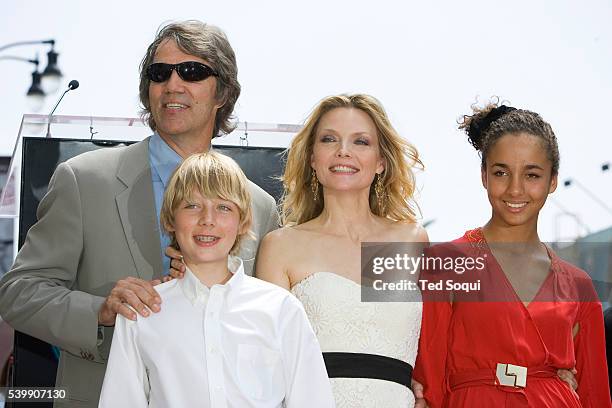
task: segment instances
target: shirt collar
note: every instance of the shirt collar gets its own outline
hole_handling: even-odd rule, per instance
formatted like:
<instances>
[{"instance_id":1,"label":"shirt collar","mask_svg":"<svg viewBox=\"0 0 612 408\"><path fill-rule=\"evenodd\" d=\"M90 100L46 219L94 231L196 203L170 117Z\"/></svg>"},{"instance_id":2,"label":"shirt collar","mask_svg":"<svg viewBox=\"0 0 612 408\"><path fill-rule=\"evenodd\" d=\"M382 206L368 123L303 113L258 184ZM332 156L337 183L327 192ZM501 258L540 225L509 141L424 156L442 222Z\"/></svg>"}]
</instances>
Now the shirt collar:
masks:
<instances>
[{"instance_id":1,"label":"shirt collar","mask_svg":"<svg viewBox=\"0 0 612 408\"><path fill-rule=\"evenodd\" d=\"M182 161L182 157L177 153L160 137L158 133L155 133L150 139L149 144L150 158L152 167L157 174L165 189L171 176L174 171Z\"/></svg>"},{"instance_id":2,"label":"shirt collar","mask_svg":"<svg viewBox=\"0 0 612 408\"><path fill-rule=\"evenodd\" d=\"M178 282L184 294L191 303L195 305L199 302L207 302L211 290L197 278L189 268L186 268L185 277ZM238 291L244 279L244 271L243 262L241 258L233 256L228 256L228 268L232 275L228 281L224 285L217 284L212 287L215 288L222 288L226 293L231 294Z\"/></svg>"}]
</instances>

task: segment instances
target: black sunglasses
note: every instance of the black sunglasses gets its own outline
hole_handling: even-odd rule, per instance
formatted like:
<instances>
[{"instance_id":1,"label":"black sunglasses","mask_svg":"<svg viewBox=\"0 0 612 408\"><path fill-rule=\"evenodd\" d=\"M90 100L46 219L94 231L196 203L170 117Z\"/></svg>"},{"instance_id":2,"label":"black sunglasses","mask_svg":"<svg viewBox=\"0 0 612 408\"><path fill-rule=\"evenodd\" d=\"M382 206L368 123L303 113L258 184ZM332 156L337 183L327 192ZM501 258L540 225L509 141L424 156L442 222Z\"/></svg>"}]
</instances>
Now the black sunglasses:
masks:
<instances>
[{"instance_id":1,"label":"black sunglasses","mask_svg":"<svg viewBox=\"0 0 612 408\"><path fill-rule=\"evenodd\" d=\"M147 68L146 72L148 79L154 82L159 83L167 81L170 77L174 69L180 78L185 81L192 82L202 81L211 76L218 76L218 74L210 67L202 63L194 61L187 61L176 64L156 63L150 64Z\"/></svg>"}]
</instances>

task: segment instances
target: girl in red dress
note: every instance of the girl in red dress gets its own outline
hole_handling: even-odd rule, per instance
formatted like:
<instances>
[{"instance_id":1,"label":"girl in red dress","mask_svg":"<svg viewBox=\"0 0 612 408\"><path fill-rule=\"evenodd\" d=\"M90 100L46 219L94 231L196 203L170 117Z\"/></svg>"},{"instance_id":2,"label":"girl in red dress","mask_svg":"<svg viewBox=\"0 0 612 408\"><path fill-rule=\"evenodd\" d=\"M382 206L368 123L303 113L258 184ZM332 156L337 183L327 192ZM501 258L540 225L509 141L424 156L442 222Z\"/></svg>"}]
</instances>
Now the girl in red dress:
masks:
<instances>
[{"instance_id":1,"label":"girl in red dress","mask_svg":"<svg viewBox=\"0 0 612 408\"><path fill-rule=\"evenodd\" d=\"M424 293L423 323L414 378L423 384L425 397L430 408L447 407L583 407L602 408L611 407L607 374L602 307L597 298L591 280L585 272L561 259L539 239L537 228L538 215L548 195L556 189L559 160L557 141L550 125L534 112L491 103L482 109L476 108L471 116L465 116L460 128L465 130L471 143L480 153L482 160L482 181L491 204L492 216L485 226L466 232L464 236L451 243L432 247L429 257L469 257L481 259L485 267L460 274L432 268L423 271L423 279L479 283L479 290ZM556 374L560 368L575 373L576 391Z\"/></svg>"}]
</instances>

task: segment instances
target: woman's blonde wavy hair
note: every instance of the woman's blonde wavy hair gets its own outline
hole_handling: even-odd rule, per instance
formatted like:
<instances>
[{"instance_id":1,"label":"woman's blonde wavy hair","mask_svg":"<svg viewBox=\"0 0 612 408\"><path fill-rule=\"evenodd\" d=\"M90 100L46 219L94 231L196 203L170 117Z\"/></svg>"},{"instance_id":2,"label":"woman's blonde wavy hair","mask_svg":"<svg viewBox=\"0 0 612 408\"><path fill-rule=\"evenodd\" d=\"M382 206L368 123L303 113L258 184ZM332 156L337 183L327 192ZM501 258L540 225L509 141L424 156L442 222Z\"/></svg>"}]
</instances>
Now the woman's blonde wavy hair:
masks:
<instances>
[{"instance_id":1,"label":"woman's blonde wavy hair","mask_svg":"<svg viewBox=\"0 0 612 408\"><path fill-rule=\"evenodd\" d=\"M381 175L385 193L385 205L380 209L375 192L375 179L371 184L369 196L370 209L374 214L396 221L416 221L417 205L413 198L415 190L415 179L413 168L424 169L415 147L400 136L392 126L381 103L373 97L365 94L343 95L325 97L315 108L302 129L292 141L287 153L286 166L282 180L284 187L284 193L281 202L281 225L298 225L315 218L322 213L324 205L323 195L319 193L319 198L315 202L311 186L312 169L311 158L313 151L314 137L321 118L330 111L337 108L350 108L359 109L369 115L376 127L381 157L384 159L385 169Z\"/></svg>"}]
</instances>

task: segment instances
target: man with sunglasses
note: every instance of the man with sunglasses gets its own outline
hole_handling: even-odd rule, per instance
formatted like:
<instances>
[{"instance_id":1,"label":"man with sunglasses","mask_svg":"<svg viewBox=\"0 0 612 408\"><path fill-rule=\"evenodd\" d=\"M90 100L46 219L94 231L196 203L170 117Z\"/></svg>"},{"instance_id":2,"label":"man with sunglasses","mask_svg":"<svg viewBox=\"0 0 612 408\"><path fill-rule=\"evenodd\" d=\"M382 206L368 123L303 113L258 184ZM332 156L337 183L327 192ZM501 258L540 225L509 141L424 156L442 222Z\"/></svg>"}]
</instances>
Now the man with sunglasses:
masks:
<instances>
[{"instance_id":1,"label":"man with sunglasses","mask_svg":"<svg viewBox=\"0 0 612 408\"><path fill-rule=\"evenodd\" d=\"M158 312L164 308L154 286L168 270L169 261L163 254L170 240L160 232L159 216L164 188L174 170L186 156L209 150L212 137L231 132L234 128L231 115L240 90L234 53L224 33L219 28L196 21L168 24L161 29L148 49L140 67L140 98L143 108L143 117L154 132L152 136L129 147L97 150L76 157L58 166L38 210L38 222L31 228L12 268L0 281L0 315L16 329L60 347L61 354L56 387L67 387L70 400L54 406L97 407L115 319L118 313L132 320ZM246 243L239 255L244 259L245 272L251 273L259 239L279 225L274 199L251 182L249 186L253 201L254 233L258 239Z\"/></svg>"}]
</instances>

